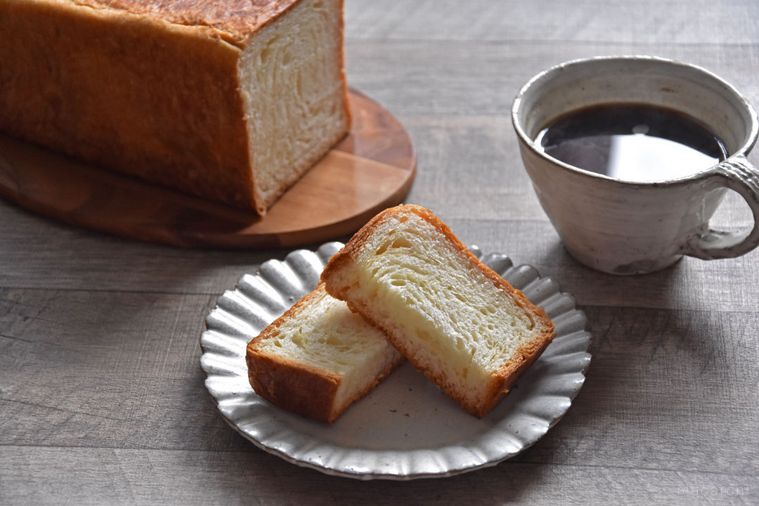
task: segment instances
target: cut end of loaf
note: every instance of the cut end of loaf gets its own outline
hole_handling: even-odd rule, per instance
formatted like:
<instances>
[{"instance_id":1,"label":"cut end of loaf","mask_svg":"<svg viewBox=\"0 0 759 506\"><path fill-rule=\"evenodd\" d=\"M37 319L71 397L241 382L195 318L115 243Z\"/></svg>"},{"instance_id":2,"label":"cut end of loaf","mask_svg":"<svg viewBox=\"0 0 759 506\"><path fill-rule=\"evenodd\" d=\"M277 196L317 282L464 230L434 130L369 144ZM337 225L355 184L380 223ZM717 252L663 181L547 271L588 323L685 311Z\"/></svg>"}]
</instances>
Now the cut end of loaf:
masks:
<instances>
[{"instance_id":1,"label":"cut end of loaf","mask_svg":"<svg viewBox=\"0 0 759 506\"><path fill-rule=\"evenodd\" d=\"M264 214L276 199L348 132L350 123L343 63L342 0L233 0L221 2L208 0L22 0L0 2L0 130L107 169L113 170L216 202Z\"/></svg>"},{"instance_id":2,"label":"cut end of loaf","mask_svg":"<svg viewBox=\"0 0 759 506\"><path fill-rule=\"evenodd\" d=\"M266 26L252 38L242 55L239 66L241 89L247 115L251 163L253 168L256 208L262 216L276 200L343 137L348 133L350 122L343 65L342 0L302 0L285 15Z\"/></svg>"},{"instance_id":3,"label":"cut end of loaf","mask_svg":"<svg viewBox=\"0 0 759 506\"><path fill-rule=\"evenodd\" d=\"M249 377L255 392L279 407L322 421L333 422L349 406L367 393L396 367L403 360L380 331L349 310L345 303L329 296L321 284L318 288L302 299L249 343L247 350Z\"/></svg>"},{"instance_id":4,"label":"cut end of loaf","mask_svg":"<svg viewBox=\"0 0 759 506\"><path fill-rule=\"evenodd\" d=\"M342 251L330 261L322 276L330 294L345 301L367 319L384 330L395 347L414 365L472 414L482 416L488 413L525 368L536 359L553 337L553 325L544 312L529 302L525 297L472 255L439 219L426 209L419 206L404 205L381 212L355 235Z\"/></svg>"}]
</instances>

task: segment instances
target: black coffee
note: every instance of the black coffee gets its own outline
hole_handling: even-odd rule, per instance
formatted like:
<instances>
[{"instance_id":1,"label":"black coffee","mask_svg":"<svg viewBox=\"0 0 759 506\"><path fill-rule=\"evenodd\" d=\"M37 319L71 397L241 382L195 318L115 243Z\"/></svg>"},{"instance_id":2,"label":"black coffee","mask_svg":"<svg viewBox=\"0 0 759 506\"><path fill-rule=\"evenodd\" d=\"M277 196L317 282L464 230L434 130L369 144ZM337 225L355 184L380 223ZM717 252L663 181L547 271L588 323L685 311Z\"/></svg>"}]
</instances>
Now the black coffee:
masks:
<instances>
[{"instance_id":1,"label":"black coffee","mask_svg":"<svg viewBox=\"0 0 759 506\"><path fill-rule=\"evenodd\" d=\"M642 104L609 104L580 109L561 116L542 130L536 138L536 143L549 155L568 164L590 171L627 181L642 182L654 182L682 177L702 171L725 159L728 155L723 141L689 116L673 110Z\"/></svg>"}]
</instances>

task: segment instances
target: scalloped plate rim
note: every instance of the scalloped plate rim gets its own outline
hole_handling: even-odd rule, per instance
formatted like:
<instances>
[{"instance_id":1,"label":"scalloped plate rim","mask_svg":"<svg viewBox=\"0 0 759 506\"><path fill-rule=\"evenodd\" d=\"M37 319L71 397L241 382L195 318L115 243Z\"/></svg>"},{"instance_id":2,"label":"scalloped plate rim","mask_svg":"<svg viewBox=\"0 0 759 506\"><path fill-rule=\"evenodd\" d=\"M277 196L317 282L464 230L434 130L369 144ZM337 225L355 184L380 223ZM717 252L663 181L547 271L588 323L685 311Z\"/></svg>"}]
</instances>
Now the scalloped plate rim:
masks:
<instances>
[{"instance_id":1,"label":"scalloped plate rim","mask_svg":"<svg viewBox=\"0 0 759 506\"><path fill-rule=\"evenodd\" d=\"M495 466L522 453L543 438L566 414L584 385L587 378L586 373L593 355L589 352L592 336L586 322L581 331L587 335L587 343L584 350L577 351L585 354L585 359L580 369L571 372L580 374L582 378L566 397L569 399L569 404L560 414L549 421L545 431L516 450L477 465L467 465L459 467L452 467L442 472L421 472L405 474L374 472L353 472L347 469L338 469L300 459L261 441L238 426L222 412L218 400L207 384L216 374L206 369L202 361L205 354L212 353L203 342L205 335L213 330L209 325L208 320L217 309L222 309L218 302L228 294L239 290L240 283L245 276L260 276L260 266L266 262L259 263L259 268L254 274L244 273L233 288L225 290L217 298L216 303L204 320L205 328L200 337L201 354L200 361L201 370L206 374L204 384L223 420L240 435L260 449L299 467L318 471L327 475L367 481L376 479L398 481L408 481L416 479L445 478ZM277 260L284 263L291 254L301 251L316 253L323 247L334 244L343 244L333 241L321 245L314 250L300 248L290 251L283 259L273 258L267 261ZM512 265L511 269L530 268L537 272L537 279L553 281L550 277L540 275L538 270L530 264ZM469 248L481 260L487 255L482 253L478 246L474 245ZM557 284L556 294L575 299L571 294L561 291ZM574 307L559 314L564 314L574 310L585 318L585 312ZM327 443L332 447L344 449L348 451L358 451L354 448L346 448L333 443ZM502 253L494 252L492 254L510 258ZM359 450L369 452L375 450ZM436 449L447 448L444 446Z\"/></svg>"}]
</instances>

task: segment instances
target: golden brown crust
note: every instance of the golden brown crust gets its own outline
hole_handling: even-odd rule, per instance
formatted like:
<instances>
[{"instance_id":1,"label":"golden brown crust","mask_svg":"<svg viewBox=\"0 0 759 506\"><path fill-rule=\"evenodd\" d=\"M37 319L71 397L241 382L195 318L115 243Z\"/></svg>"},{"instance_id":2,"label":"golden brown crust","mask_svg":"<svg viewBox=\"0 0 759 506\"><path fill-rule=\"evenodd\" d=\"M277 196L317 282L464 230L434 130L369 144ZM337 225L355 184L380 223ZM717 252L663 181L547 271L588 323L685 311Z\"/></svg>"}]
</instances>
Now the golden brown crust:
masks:
<instances>
[{"instance_id":1,"label":"golden brown crust","mask_svg":"<svg viewBox=\"0 0 759 506\"><path fill-rule=\"evenodd\" d=\"M399 356L397 360L388 363L384 369L375 377L374 381L348 399L341 406L335 405L335 397L340 384L340 377L323 370L308 367L303 364L278 357L264 354L249 348L246 358L249 381L256 393L278 407L323 422L332 423L339 418L346 409L365 396L381 382L396 368L402 363L403 358Z\"/></svg>"},{"instance_id":2,"label":"golden brown crust","mask_svg":"<svg viewBox=\"0 0 759 506\"><path fill-rule=\"evenodd\" d=\"M195 28L232 44L242 47L253 34L286 12L302 0L124 0L60 0L60 3L89 7L94 10L111 10L158 19L170 24Z\"/></svg>"},{"instance_id":3,"label":"golden brown crust","mask_svg":"<svg viewBox=\"0 0 759 506\"><path fill-rule=\"evenodd\" d=\"M12 135L103 166L199 196L243 208L254 208L248 153L248 139L237 71L240 49L187 27L168 25L154 19L107 10L86 9L67 2L0 2L0 62L0 129Z\"/></svg>"},{"instance_id":4,"label":"golden brown crust","mask_svg":"<svg viewBox=\"0 0 759 506\"><path fill-rule=\"evenodd\" d=\"M269 202L257 202L250 156L249 135L238 70L242 50L250 37L304 0L146 0L25 0L0 2L0 129L15 137L41 145L100 166L224 204L264 214ZM343 74L344 102L347 111L347 88Z\"/></svg>"},{"instance_id":5,"label":"golden brown crust","mask_svg":"<svg viewBox=\"0 0 759 506\"><path fill-rule=\"evenodd\" d=\"M305 368L300 364L279 357L267 355L258 351L249 348L246 359L248 366L248 373L250 382L256 393L278 407L324 422L331 422L336 418L333 408L335 396L339 385L340 378L329 374L328 372Z\"/></svg>"},{"instance_id":6,"label":"golden brown crust","mask_svg":"<svg viewBox=\"0 0 759 506\"><path fill-rule=\"evenodd\" d=\"M322 421L329 422L333 420L333 406L340 380L339 376L318 368L307 366L279 356L273 356L261 351L258 347L263 341L277 336L282 325L299 314L303 308L323 295L320 286L302 298L247 344L246 362L248 367L249 382L257 394L279 407Z\"/></svg>"},{"instance_id":7,"label":"golden brown crust","mask_svg":"<svg viewBox=\"0 0 759 506\"><path fill-rule=\"evenodd\" d=\"M340 376L332 372L264 352L259 349L260 342L278 335L280 327L289 320L297 317L304 307L327 295L322 283L318 287L301 299L265 329L247 345L246 361L248 368L249 381L256 393L278 407L324 422L332 423L352 404L366 395L402 362L402 356L387 364L373 382L344 402L342 406L335 405L336 396L341 380Z\"/></svg>"},{"instance_id":8,"label":"golden brown crust","mask_svg":"<svg viewBox=\"0 0 759 506\"><path fill-rule=\"evenodd\" d=\"M432 225L448 239L459 253L472 265L481 271L497 287L505 292L530 318L534 325L540 325L543 330L528 345L518 349L518 356L504 364L500 370L492 376L487 389L488 393L482 403L474 405L457 393L446 380L423 366L394 331L371 318L369 309L354 301L346 301L351 309L359 313L366 319L386 333L389 340L411 364L420 370L466 410L475 416L482 417L492 409L525 369L534 362L553 339L555 332L553 323L543 310L531 303L523 293L515 288L472 254L440 219L427 209L419 205L406 204L387 209L374 217L352 237L342 250L330 259L322 274L321 279L326 285L329 294L344 301L349 288L336 286L329 280L356 259L360 250L382 221L388 218L410 212L415 214Z\"/></svg>"}]
</instances>

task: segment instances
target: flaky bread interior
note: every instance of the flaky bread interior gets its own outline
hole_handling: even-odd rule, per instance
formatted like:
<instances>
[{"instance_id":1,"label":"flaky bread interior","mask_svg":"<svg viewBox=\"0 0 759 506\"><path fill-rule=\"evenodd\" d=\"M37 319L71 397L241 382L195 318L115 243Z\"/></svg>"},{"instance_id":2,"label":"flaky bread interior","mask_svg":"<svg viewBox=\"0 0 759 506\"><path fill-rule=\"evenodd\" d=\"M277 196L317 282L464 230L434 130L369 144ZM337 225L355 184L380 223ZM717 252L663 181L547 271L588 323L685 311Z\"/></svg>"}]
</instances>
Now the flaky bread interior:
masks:
<instances>
[{"instance_id":1,"label":"flaky bread interior","mask_svg":"<svg viewBox=\"0 0 759 506\"><path fill-rule=\"evenodd\" d=\"M350 119L347 104L347 91L343 74L342 53L342 0L303 0L288 12L259 31L242 54L239 65L241 89L248 121L249 145L255 183L255 196L259 212L263 213L283 192L329 151L331 147L348 132Z\"/></svg>"},{"instance_id":2,"label":"flaky bread interior","mask_svg":"<svg viewBox=\"0 0 759 506\"><path fill-rule=\"evenodd\" d=\"M248 345L247 359L251 384L258 394L280 407L324 421L332 422L352 403L367 393L402 361L402 357L385 338L382 332L365 321L361 316L351 312L345 303L328 296L322 284L267 328Z\"/></svg>"},{"instance_id":3,"label":"flaky bread interior","mask_svg":"<svg viewBox=\"0 0 759 506\"><path fill-rule=\"evenodd\" d=\"M553 325L544 312L530 303L525 297L467 251L442 222L423 207L406 205L386 210L371 221L329 263L322 276L330 294L346 301L350 307L384 330L394 345L406 358L472 414L482 416L490 410L527 365L537 358L553 337Z\"/></svg>"}]
</instances>

